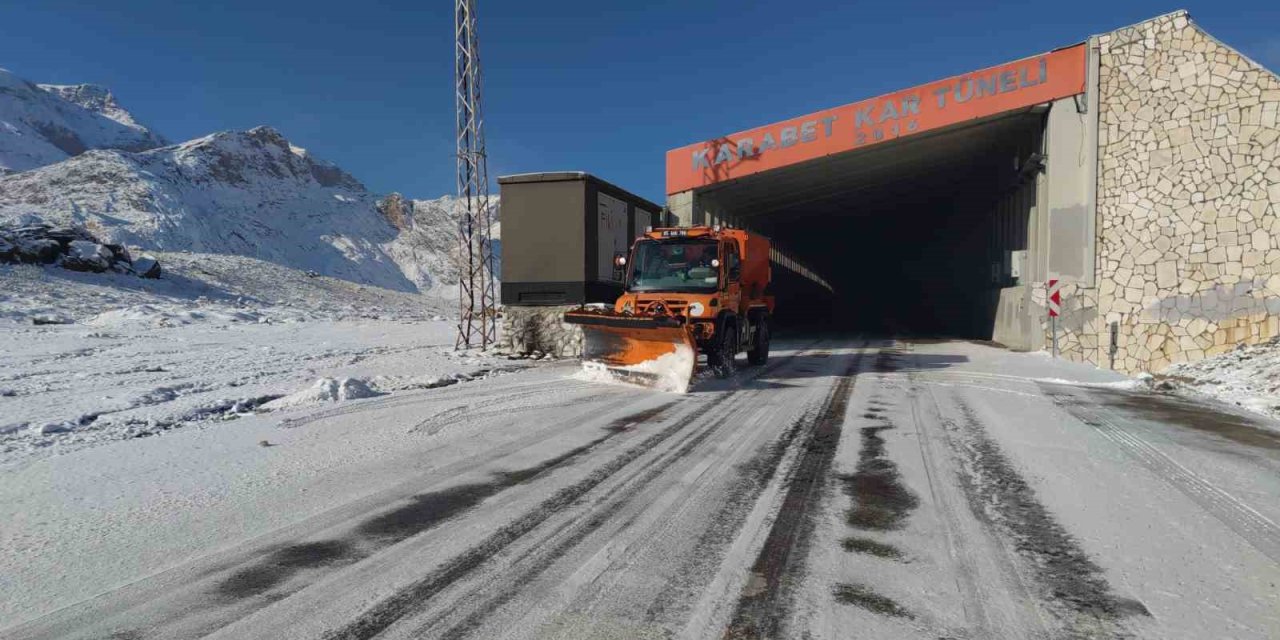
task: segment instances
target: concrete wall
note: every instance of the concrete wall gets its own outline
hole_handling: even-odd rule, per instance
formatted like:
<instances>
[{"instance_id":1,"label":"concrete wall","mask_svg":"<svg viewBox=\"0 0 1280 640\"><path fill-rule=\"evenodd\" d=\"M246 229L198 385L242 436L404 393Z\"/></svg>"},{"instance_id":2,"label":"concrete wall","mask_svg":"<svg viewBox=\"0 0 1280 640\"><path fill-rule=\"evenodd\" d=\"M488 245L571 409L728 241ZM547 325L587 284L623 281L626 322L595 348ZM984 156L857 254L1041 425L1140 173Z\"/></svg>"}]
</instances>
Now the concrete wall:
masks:
<instances>
[{"instance_id":1,"label":"concrete wall","mask_svg":"<svg viewBox=\"0 0 1280 640\"><path fill-rule=\"evenodd\" d=\"M1049 186L1059 173L1066 177L1065 171L1050 160L1043 172L1037 168L1036 157L1044 158L1049 141L1048 136L1038 131L1029 133L1020 141L1017 154L1019 166L1005 174L994 177L1000 186L992 210L980 212L991 224L991 242L990 259L992 263L994 291L987 293L995 299L991 303L995 310L992 318L991 337L993 341L1015 350L1029 351L1041 349L1043 342L1043 330L1041 326L1044 309L1035 305L1033 291L1043 283L1049 271ZM1025 256L1018 274L1014 274L1011 252L1021 252Z\"/></svg>"},{"instance_id":2,"label":"concrete wall","mask_svg":"<svg viewBox=\"0 0 1280 640\"><path fill-rule=\"evenodd\" d=\"M709 225L728 223L735 226L741 223L731 215L715 200L714 193L700 192L693 190L673 194L668 197L667 206L674 218L673 223L678 226Z\"/></svg>"},{"instance_id":3,"label":"concrete wall","mask_svg":"<svg viewBox=\"0 0 1280 640\"><path fill-rule=\"evenodd\" d=\"M1075 282L1085 286L1094 286L1096 275L1096 196L1098 153L1098 56L1096 38L1088 43L1086 94L1054 101L1048 114L1045 129L1045 151L1047 159L1045 194L1047 214L1047 254L1045 279L1055 279Z\"/></svg>"},{"instance_id":4,"label":"concrete wall","mask_svg":"<svg viewBox=\"0 0 1280 640\"><path fill-rule=\"evenodd\" d=\"M1114 368L1130 372L1158 371L1175 362L1192 361L1280 334L1280 78L1200 30L1182 11L1099 36L1099 174L1097 192L1097 284L1076 283L1064 290L1065 324L1061 337L1066 357L1109 366L1109 323L1119 327Z\"/></svg>"},{"instance_id":5,"label":"concrete wall","mask_svg":"<svg viewBox=\"0 0 1280 640\"><path fill-rule=\"evenodd\" d=\"M1047 313L1045 286L1050 278L1082 287L1093 287L1096 281L1097 216L1096 199L1098 151L1098 57L1095 40L1090 40L1085 94L1055 101L1047 114L1042 148L1046 161L1045 173L1037 182L1033 205L1016 206L1026 195L1002 204L996 216L1002 228L1010 226L1003 219L1010 213L1024 221L1024 229L1013 225L1013 231L1025 233L1024 244L1009 248L1025 248L1028 253L1025 270L1019 282L1000 291L992 340L1018 350L1038 350L1052 344L1052 335L1046 335L1044 324ZM1082 328L1087 319L1096 316L1096 309L1081 309L1061 318L1061 326ZM1092 344L1094 338L1090 335L1081 339Z\"/></svg>"},{"instance_id":6,"label":"concrete wall","mask_svg":"<svg viewBox=\"0 0 1280 640\"><path fill-rule=\"evenodd\" d=\"M993 341L1014 350L1023 351L1039 350L1043 344L1043 329L1041 321L1043 307L1037 306L1033 300L1031 285L1018 285L997 290L996 312L993 324L992 335Z\"/></svg>"},{"instance_id":7,"label":"concrete wall","mask_svg":"<svg viewBox=\"0 0 1280 640\"><path fill-rule=\"evenodd\" d=\"M668 214L670 219L662 221L663 226L669 224L675 226L689 226L693 224L693 198L694 192L690 190L676 193L668 196L667 203Z\"/></svg>"},{"instance_id":8,"label":"concrete wall","mask_svg":"<svg viewBox=\"0 0 1280 640\"><path fill-rule=\"evenodd\" d=\"M1042 248L1041 233L1046 227L1041 203L1045 189L1046 176L1037 175L1022 183L1009 186L995 203L993 212L985 214L993 223L991 261L995 265L994 286L995 307L991 335L993 341L1015 350L1028 351L1040 349L1044 340L1040 321L1045 311L1033 303L1033 291L1047 266L1047 259ZM1026 256L1022 271L1017 277L1013 274L1009 252L1024 251Z\"/></svg>"},{"instance_id":9,"label":"concrete wall","mask_svg":"<svg viewBox=\"0 0 1280 640\"><path fill-rule=\"evenodd\" d=\"M1031 351L1040 349L1043 343L1043 332L1041 321L1045 313L1043 305L1036 306L1034 293L1047 269L1047 253L1044 248L1047 231L1047 217L1041 203L1043 199L1045 179L1038 176L1035 180L1000 197L996 204L992 218L998 230L997 239L1010 229L1014 233L997 241L1000 248L993 256L993 261L998 263L1001 270L994 291L987 293L995 298L991 335L992 340L1014 350ZM1020 276L1012 276L1009 251L1024 251L1026 256Z\"/></svg>"}]
</instances>

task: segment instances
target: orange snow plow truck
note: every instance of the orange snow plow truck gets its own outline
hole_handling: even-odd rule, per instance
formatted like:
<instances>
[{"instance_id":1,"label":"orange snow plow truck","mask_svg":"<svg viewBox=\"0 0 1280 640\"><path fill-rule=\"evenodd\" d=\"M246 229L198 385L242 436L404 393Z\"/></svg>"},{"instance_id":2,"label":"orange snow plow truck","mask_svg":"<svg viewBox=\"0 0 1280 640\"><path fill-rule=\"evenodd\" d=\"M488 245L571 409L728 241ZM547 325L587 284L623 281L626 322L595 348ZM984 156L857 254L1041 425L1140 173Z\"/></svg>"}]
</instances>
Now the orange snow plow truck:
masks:
<instances>
[{"instance_id":1,"label":"orange snow plow truck","mask_svg":"<svg viewBox=\"0 0 1280 640\"><path fill-rule=\"evenodd\" d=\"M684 393L694 375L698 352L706 353L708 366L721 378L733 374L737 354L746 350L749 363L759 365L768 359L774 299L765 293L771 277L769 239L743 230L718 227L697 226L649 230L635 241L628 256L617 256L614 264L625 272L625 290L611 309L587 306L565 313L564 322L582 326L584 337L582 357L585 370L606 373L619 380Z\"/></svg>"}]
</instances>

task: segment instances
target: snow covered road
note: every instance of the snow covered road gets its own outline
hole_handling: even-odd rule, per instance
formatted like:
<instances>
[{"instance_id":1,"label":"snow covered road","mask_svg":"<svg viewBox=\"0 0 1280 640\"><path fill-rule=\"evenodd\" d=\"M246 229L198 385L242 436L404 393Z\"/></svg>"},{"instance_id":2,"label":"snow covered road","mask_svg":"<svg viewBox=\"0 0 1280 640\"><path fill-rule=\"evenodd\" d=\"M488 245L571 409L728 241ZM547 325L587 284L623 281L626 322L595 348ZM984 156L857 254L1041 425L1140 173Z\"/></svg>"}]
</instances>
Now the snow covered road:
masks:
<instances>
[{"instance_id":1,"label":"snow covered road","mask_svg":"<svg viewBox=\"0 0 1280 640\"><path fill-rule=\"evenodd\" d=\"M574 366L556 364L438 389L406 389L375 398L243 417L214 429L180 429L152 438L104 443L0 469L0 638L1114 638L1265 638L1280 635L1280 431L1263 418L1223 413L1176 398L1122 391L1115 374L977 344L832 337L779 343L767 367L747 368L730 380L701 379L686 396L574 380Z\"/></svg>"}]
</instances>

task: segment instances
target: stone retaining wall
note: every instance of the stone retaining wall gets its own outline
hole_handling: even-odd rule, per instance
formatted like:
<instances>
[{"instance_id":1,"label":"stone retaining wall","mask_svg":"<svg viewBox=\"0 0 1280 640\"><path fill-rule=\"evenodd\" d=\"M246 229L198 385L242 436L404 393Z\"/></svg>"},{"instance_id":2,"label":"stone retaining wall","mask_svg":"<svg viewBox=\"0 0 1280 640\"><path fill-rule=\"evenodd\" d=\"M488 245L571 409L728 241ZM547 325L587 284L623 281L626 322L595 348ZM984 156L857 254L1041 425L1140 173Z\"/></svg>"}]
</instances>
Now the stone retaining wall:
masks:
<instances>
[{"instance_id":1,"label":"stone retaining wall","mask_svg":"<svg viewBox=\"0 0 1280 640\"><path fill-rule=\"evenodd\" d=\"M1070 286L1063 290L1064 310L1060 339L1065 356L1107 367L1111 322L1119 323L1115 368L1125 371L1159 371L1172 363L1198 360L1246 343L1257 343L1280 332L1280 78L1200 30L1180 11L1099 37L1100 72L1097 288Z\"/></svg>"},{"instance_id":2,"label":"stone retaining wall","mask_svg":"<svg viewBox=\"0 0 1280 640\"><path fill-rule=\"evenodd\" d=\"M504 306L502 321L502 347L510 352L525 354L536 352L562 357L580 357L582 345L582 332L580 327L563 323L562 318L565 311L578 308L578 304L555 306Z\"/></svg>"}]
</instances>

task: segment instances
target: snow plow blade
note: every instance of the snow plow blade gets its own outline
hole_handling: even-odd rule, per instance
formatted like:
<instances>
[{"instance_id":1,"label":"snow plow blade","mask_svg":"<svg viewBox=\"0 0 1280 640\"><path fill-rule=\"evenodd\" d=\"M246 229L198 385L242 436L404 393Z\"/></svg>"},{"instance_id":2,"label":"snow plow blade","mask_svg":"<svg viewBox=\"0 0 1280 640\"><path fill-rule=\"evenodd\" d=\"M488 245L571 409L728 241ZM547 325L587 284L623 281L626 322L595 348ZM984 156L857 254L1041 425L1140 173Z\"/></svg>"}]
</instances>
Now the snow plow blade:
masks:
<instances>
[{"instance_id":1,"label":"snow plow blade","mask_svg":"<svg viewBox=\"0 0 1280 640\"><path fill-rule=\"evenodd\" d=\"M564 322L582 326L584 337L582 357L584 370L591 374L604 374L614 379L633 384L681 393L687 390L696 366L697 348L690 329L682 317L664 316L634 316L584 309L565 313Z\"/></svg>"}]
</instances>

